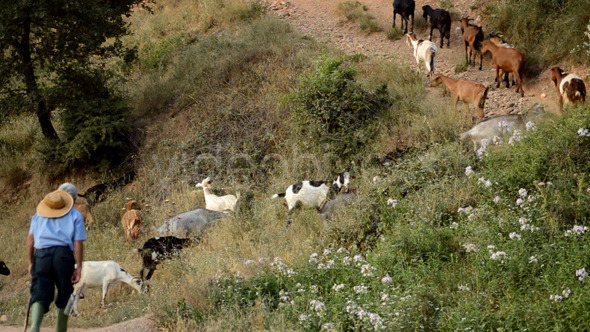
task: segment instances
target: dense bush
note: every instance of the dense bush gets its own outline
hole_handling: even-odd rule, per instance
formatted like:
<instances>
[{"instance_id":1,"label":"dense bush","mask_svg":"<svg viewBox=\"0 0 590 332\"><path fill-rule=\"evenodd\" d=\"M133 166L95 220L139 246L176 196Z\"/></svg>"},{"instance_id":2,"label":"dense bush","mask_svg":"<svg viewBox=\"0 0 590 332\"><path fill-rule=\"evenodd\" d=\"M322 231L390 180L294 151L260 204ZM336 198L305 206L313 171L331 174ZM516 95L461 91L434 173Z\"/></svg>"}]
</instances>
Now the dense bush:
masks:
<instances>
[{"instance_id":1,"label":"dense bush","mask_svg":"<svg viewBox=\"0 0 590 332\"><path fill-rule=\"evenodd\" d=\"M102 70L86 71L70 70L62 74L59 79L59 84L54 90L50 97L56 107L62 109L59 115L62 131L61 143L56 144L52 142L42 146L42 151L47 162L59 166L61 172L73 168L90 167L103 168L117 166L131 153L131 134L130 109L121 95L113 89L109 89L108 74Z\"/></svg>"},{"instance_id":2,"label":"dense bush","mask_svg":"<svg viewBox=\"0 0 590 332\"><path fill-rule=\"evenodd\" d=\"M336 156L336 165L341 167L353 159L356 155L365 151L377 133L377 125L379 117L389 108L391 102L385 86L379 88L374 91L369 91L355 80L355 70L345 65L342 59L326 58L319 61L315 71L302 79L299 86L290 97L293 113L294 125L296 138L302 148L321 154L332 154Z\"/></svg>"}]
</instances>

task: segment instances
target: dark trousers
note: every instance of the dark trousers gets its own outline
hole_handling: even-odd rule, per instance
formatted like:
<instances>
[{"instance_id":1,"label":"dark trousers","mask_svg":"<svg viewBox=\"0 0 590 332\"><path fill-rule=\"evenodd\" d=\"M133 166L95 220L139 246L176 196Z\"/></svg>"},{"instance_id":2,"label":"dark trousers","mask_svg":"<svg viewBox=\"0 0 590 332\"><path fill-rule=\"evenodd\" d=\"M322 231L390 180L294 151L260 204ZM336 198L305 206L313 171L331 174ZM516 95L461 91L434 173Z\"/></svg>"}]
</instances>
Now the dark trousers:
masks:
<instances>
[{"instance_id":1,"label":"dark trousers","mask_svg":"<svg viewBox=\"0 0 590 332\"><path fill-rule=\"evenodd\" d=\"M69 298L73 291L73 286L71 280L74 271L75 261L72 250L68 247L56 246L35 251L32 270L31 297L32 303L39 302L43 304L46 313L49 309L49 305L54 300L55 290L56 286L58 291L54 302L59 309L65 308Z\"/></svg>"}]
</instances>

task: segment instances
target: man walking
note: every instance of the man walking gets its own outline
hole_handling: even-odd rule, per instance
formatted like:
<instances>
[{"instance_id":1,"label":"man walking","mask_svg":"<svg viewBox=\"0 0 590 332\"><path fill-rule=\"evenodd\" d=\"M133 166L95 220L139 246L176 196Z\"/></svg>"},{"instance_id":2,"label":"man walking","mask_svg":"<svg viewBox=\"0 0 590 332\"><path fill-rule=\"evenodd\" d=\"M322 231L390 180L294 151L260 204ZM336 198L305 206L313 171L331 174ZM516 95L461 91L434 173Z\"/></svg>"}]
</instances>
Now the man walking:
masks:
<instances>
[{"instance_id":1,"label":"man walking","mask_svg":"<svg viewBox=\"0 0 590 332\"><path fill-rule=\"evenodd\" d=\"M38 332L40 328L43 315L48 312L50 303L54 300L55 289L57 286L57 296L55 302L58 312L56 326L58 332L67 331L67 324L68 316L64 314L64 309L73 290L73 285L80 280L83 256L83 243L86 239L83 217L73 206L73 197L63 190L57 190L46 195L37 207L37 212L32 218L27 242L28 268L32 277L31 288L31 331Z\"/></svg>"}]
</instances>

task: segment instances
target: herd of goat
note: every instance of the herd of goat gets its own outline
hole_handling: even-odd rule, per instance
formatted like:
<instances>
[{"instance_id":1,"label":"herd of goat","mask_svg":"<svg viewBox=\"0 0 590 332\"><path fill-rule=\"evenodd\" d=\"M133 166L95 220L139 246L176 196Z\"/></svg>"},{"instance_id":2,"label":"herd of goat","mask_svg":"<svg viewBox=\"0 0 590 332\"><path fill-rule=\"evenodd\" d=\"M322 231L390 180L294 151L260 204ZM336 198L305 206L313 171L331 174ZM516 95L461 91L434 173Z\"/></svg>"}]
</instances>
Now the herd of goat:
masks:
<instances>
[{"instance_id":1,"label":"herd of goat","mask_svg":"<svg viewBox=\"0 0 590 332\"><path fill-rule=\"evenodd\" d=\"M147 284L159 264L185 247L194 243L202 232L213 223L236 211L240 194L219 196L212 191L211 179L208 177L196 185L204 191L205 207L185 212L170 218L156 230L161 236L148 239L137 251L143 261L139 277L135 277L126 271L114 261L84 261L81 279L75 286L76 301L73 312L78 313L78 298L83 298L85 289L91 287L102 287L102 303L104 307L107 291L111 285L122 282L141 292L147 291ZM440 48L444 48L444 38L450 48L451 24L451 14L443 9L435 9L427 5L423 6L423 17L430 22L430 40L419 40L413 32L415 0L394 0L393 5L393 26L395 27L396 15L401 15L401 26L407 38L407 42L413 49L418 68L423 61L428 75L432 80L432 86L445 85L453 96L455 108L460 100L468 113L470 103L475 106L478 124L461 135L461 139L471 138L476 149L481 141L499 134L499 126L509 126L512 130L524 126L523 116L519 115L502 115L484 119L484 106L490 87L477 81L456 79L442 75L434 75L437 46L432 40L433 29L438 29L440 33ZM492 53L492 62L496 70L496 88L504 78L507 87L517 85L517 93L524 97L522 82L525 59L524 54L513 46L504 42L502 34L490 34L490 38L485 39L482 27L471 24L469 18L463 17L460 21L465 50L466 62L476 64L476 55L480 56L479 70L482 70L483 54ZM331 181L303 181L289 186L284 193L275 194L272 198L284 197L290 215L295 207L304 206L316 208L321 215L328 219L338 209L356 198L355 192L349 192L350 174L346 171ZM567 103L585 102L586 90L583 80L575 74L564 73L559 67L552 67L551 73L559 98L560 109ZM75 204L75 208L81 212L88 227L95 222L88 206L102 200L107 191L121 187L133 180L135 173L131 172L119 179L91 187L82 196L89 204ZM134 200L128 200L121 222L127 243L139 238L142 222L140 205ZM0 261L0 274L7 276L10 272L4 262ZM410 18L412 26L408 34Z\"/></svg>"},{"instance_id":2,"label":"herd of goat","mask_svg":"<svg viewBox=\"0 0 590 332\"><path fill-rule=\"evenodd\" d=\"M525 62L525 55L512 45L506 43L501 33L490 33L486 40L482 27L470 23L471 19L463 16L460 21L462 37L465 49L465 60L467 64L476 64L476 58L479 54L480 60L479 71L483 66L483 56L490 51L492 55L492 63L496 71L496 89L500 86L502 76L508 89L511 83L517 86L516 92L524 98L523 81L523 74ZM399 13L401 20L401 27L406 35L407 42L413 49L419 72L421 63L425 65L428 77L433 77L435 69L435 57L438 51L436 44L432 40L433 29L438 29L440 33L440 48L444 47L444 39L447 38L447 48L450 47L451 21L451 14L443 9L433 9L429 4L422 7L424 17L430 24L430 33L429 40L419 40L413 31L415 0L394 0L393 5L393 27L396 27L396 17ZM478 81L454 79L441 75L434 75L433 86L443 83L454 97L455 108L459 100L465 103L467 111L470 103L475 105L478 118L478 122L483 120L484 114L483 109L489 88ZM558 67L551 68L552 80L555 84L559 100L560 109L563 109L564 104L581 102L585 102L586 90L583 80L578 75L566 73ZM410 32L407 31L410 20L412 24Z\"/></svg>"},{"instance_id":3,"label":"herd of goat","mask_svg":"<svg viewBox=\"0 0 590 332\"><path fill-rule=\"evenodd\" d=\"M185 247L196 242L205 229L215 222L225 218L236 210L240 194L219 196L214 193L211 183L211 179L208 177L195 186L204 190L205 208L200 208L179 214L168 219L155 231L163 236L149 238L137 252L141 257L142 267L138 278L123 269L116 261L84 261L81 278L74 288L75 300L72 313L79 314L78 305L79 299L84 297L84 293L87 288L102 287L101 305L105 305L106 297L109 287L118 283L125 283L140 292L145 292L149 289L146 282L150 280L156 268L162 261L175 255ZM357 196L353 193L348 192L350 177L349 172L343 172L334 181L303 181L289 186L284 193L276 194L271 198L284 197L290 214L295 207L304 206L316 208L322 217L329 218L339 206L344 206ZM142 223L141 206L134 199L128 199L121 221L125 239L128 243L139 238ZM84 203L78 202L74 206L83 216L87 227L92 227L94 219L90 211L89 201ZM98 196L103 198L108 191L121 187L129 182L123 180L99 185L102 192L90 202L99 202ZM0 262L0 274L7 276L10 272L4 262ZM88 190L80 197L88 197Z\"/></svg>"}]
</instances>

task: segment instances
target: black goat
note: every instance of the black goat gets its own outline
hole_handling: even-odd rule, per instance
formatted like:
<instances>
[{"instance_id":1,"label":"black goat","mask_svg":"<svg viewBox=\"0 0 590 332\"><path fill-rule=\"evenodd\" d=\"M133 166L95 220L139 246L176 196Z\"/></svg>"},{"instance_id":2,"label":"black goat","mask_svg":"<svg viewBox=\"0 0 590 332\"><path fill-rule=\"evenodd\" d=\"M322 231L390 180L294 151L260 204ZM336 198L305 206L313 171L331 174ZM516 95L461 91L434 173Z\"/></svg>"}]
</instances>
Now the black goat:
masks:
<instances>
[{"instance_id":1,"label":"black goat","mask_svg":"<svg viewBox=\"0 0 590 332\"><path fill-rule=\"evenodd\" d=\"M167 236L165 237L157 237L148 239L144 244L142 248L138 250L142 258L142 268L140 272L140 278L144 279L144 272L147 268L148 273L144 280L149 280L152 276L154 271L156 270L156 266L164 260L169 258L176 254L186 246L190 245L193 241L190 239L179 238L172 236Z\"/></svg>"},{"instance_id":2,"label":"black goat","mask_svg":"<svg viewBox=\"0 0 590 332\"><path fill-rule=\"evenodd\" d=\"M89 205L92 205L105 199L104 194L109 191L117 189L124 186L133 181L136 173L133 171L127 173L123 176L117 179L95 185L86 190L85 194L79 194L77 195L86 199Z\"/></svg>"},{"instance_id":3,"label":"black goat","mask_svg":"<svg viewBox=\"0 0 590 332\"><path fill-rule=\"evenodd\" d=\"M0 261L0 275L7 275L7 277L10 273L10 271L6 265L3 261Z\"/></svg>"},{"instance_id":4,"label":"black goat","mask_svg":"<svg viewBox=\"0 0 590 332\"><path fill-rule=\"evenodd\" d=\"M430 41L432 41L432 35L434 29L438 29L440 33L440 47L443 48L444 42L444 38L447 37L447 47L450 47L451 21L451 17L448 11L441 9L433 9L430 5L426 5L422 7L423 11L423 16L427 21L430 16L430 22L431 26L430 31Z\"/></svg>"},{"instance_id":5,"label":"black goat","mask_svg":"<svg viewBox=\"0 0 590 332\"><path fill-rule=\"evenodd\" d=\"M395 27L396 14L399 14L401 17L401 29L404 29L404 20L406 22L404 33L408 33L408 26L409 16L412 16L412 26L411 30L413 33L414 20L415 0L394 0L393 5L393 27Z\"/></svg>"}]
</instances>

